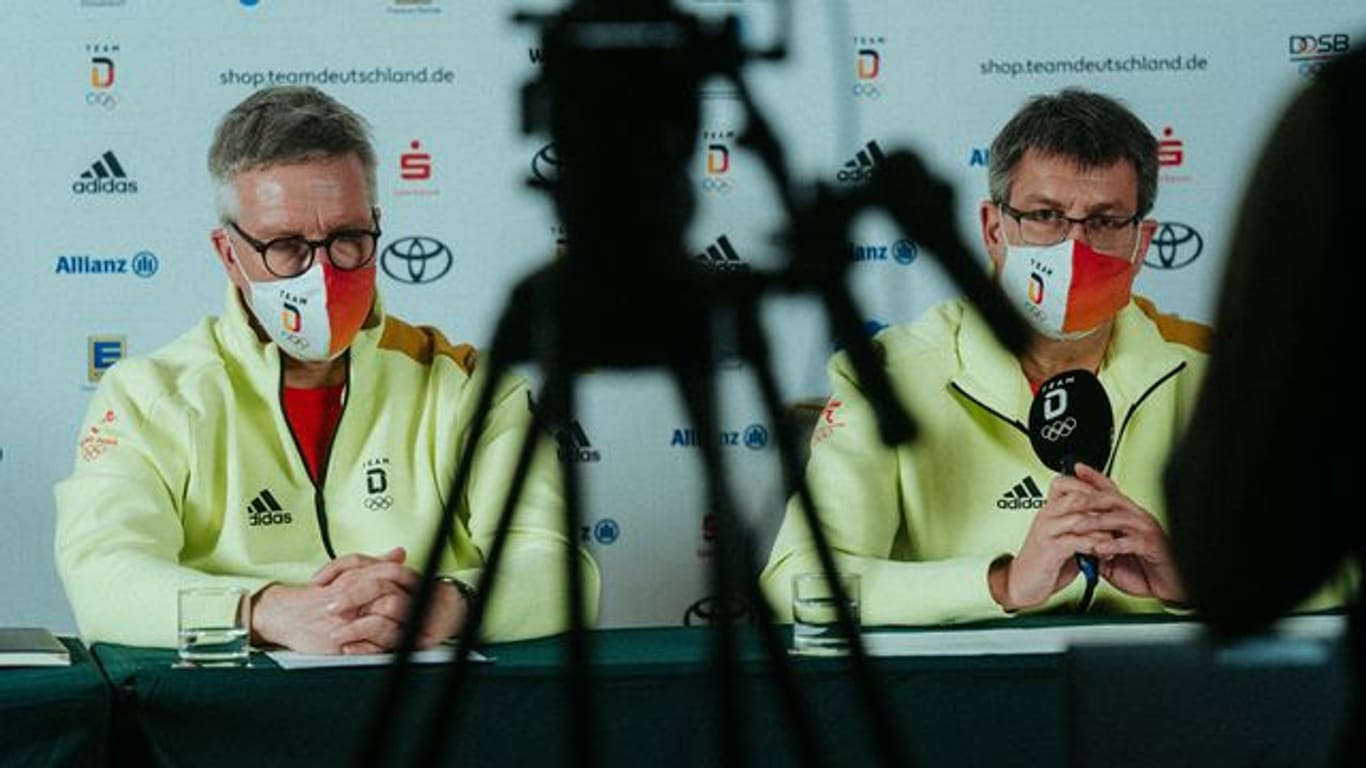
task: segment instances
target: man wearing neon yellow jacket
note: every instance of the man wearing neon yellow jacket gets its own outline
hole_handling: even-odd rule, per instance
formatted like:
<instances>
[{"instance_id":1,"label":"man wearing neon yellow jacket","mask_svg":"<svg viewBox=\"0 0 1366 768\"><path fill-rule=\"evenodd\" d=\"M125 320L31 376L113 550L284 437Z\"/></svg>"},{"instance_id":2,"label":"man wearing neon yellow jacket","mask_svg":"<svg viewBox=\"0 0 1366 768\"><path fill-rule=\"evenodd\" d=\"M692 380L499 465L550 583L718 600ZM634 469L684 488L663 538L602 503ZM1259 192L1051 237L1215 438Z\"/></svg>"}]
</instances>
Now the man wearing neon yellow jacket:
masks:
<instances>
[{"instance_id":1,"label":"man wearing neon yellow jacket","mask_svg":"<svg viewBox=\"0 0 1366 768\"><path fill-rule=\"evenodd\" d=\"M361 117L315 88L259 90L228 113L217 128L208 159L222 225L211 232L212 245L230 280L225 310L149 356L122 361L106 373L90 406L72 475L57 486L56 563L82 633L87 639L153 646L175 645L178 588L198 584L240 585L252 591L252 640L315 653L367 653L394 649L420 576L408 558L424 555L451 485L482 381L474 349L386 315L375 289L379 228L373 148ZM587 604L595 614L600 577L590 557L564 529L561 488L553 446L543 439L519 503L483 637L500 641L554 633L567 627L563 560L571 546L585 566ZM532 417L526 383L510 378L500 385L440 569L442 577L419 645L429 647L460 631L507 491L523 433Z\"/></svg>"}]
</instances>

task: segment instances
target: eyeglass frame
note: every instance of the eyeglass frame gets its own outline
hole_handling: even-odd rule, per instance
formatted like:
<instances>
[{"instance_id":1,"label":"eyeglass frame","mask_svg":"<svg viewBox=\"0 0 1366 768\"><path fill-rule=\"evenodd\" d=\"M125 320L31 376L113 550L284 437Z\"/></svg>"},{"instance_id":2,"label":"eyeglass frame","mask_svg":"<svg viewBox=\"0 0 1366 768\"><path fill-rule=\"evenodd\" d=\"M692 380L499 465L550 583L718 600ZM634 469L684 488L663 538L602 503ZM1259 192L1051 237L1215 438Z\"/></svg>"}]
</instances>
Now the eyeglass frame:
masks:
<instances>
[{"instance_id":1,"label":"eyeglass frame","mask_svg":"<svg viewBox=\"0 0 1366 768\"><path fill-rule=\"evenodd\" d=\"M1024 240L1023 220L1028 219L1035 223L1041 223L1035 216L1046 213L1067 224L1061 231L1062 236L1050 243L1029 242L1027 239L1025 244L1046 247L1065 241L1073 225L1081 225L1084 233L1088 234L1088 245L1090 229L1088 222L1105 221L1116 223L1115 231L1123 227L1130 227L1135 233L1133 247L1136 249L1140 241L1137 235L1137 231L1144 218L1142 214L1136 213L1127 217L1098 214L1080 218L1071 217L1056 209L1046 208L1034 211L1023 211L1014 207L1002 200L995 200L997 205L1002 213L1014 219L1020 232L1020 236ZM1118 252L1112 256L1123 257ZM1133 259L1132 254L1128 258Z\"/></svg>"},{"instance_id":2,"label":"eyeglass frame","mask_svg":"<svg viewBox=\"0 0 1366 768\"><path fill-rule=\"evenodd\" d=\"M373 230L355 229L343 229L332 232L322 240L312 240L298 234L279 237L263 241L249 234L242 229L236 220L228 219L225 223L258 253L266 270L276 277L286 279L304 274L312 267L316 259L316 251L320 246L325 251L328 259L336 269L343 271L353 271L365 268L373 263L378 253L378 241L383 232L378 225L379 213L378 208L371 208L371 214L375 224ZM272 268L266 254L270 247L277 243L291 240L301 240L308 248L309 255L302 269L292 274L281 274ZM331 250L332 245L340 236L359 235L370 235L375 242L374 249L369 258L362 263L349 267L342 266L334 259Z\"/></svg>"}]
</instances>

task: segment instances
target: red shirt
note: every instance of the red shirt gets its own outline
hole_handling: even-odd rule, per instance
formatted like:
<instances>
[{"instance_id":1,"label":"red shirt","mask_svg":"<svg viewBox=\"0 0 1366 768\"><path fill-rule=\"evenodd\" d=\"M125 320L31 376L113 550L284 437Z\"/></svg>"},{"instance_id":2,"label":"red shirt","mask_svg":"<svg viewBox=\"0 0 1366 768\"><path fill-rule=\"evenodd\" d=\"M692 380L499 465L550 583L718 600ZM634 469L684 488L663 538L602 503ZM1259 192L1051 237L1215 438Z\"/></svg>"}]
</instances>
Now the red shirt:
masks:
<instances>
[{"instance_id":1,"label":"red shirt","mask_svg":"<svg viewBox=\"0 0 1366 768\"><path fill-rule=\"evenodd\" d=\"M344 384L329 387L311 388L284 388L283 399L284 412L314 483L320 481L320 473L325 468L333 436L340 417Z\"/></svg>"}]
</instances>

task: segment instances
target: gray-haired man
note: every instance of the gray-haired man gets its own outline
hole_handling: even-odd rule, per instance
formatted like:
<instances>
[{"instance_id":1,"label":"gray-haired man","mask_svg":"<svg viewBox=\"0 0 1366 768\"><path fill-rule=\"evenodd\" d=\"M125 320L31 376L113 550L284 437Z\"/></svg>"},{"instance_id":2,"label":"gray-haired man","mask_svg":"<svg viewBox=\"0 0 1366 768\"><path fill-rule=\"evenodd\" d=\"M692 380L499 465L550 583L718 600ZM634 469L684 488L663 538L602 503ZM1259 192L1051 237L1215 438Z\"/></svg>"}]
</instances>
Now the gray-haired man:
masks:
<instances>
[{"instance_id":1,"label":"gray-haired man","mask_svg":"<svg viewBox=\"0 0 1366 768\"><path fill-rule=\"evenodd\" d=\"M424 552L448 493L459 448L466 440L479 377L474 349L385 314L375 288L380 216L376 198L375 153L361 117L314 88L258 90L230 111L219 124L208 156L220 221L211 243L229 279L226 314L205 320L175 342L143 358L124 360L107 372L91 404L73 475L58 485L57 563L82 633L89 639L148 645L175 644L177 588L202 583L244 586L253 593L252 632L255 641L322 653L377 652L395 647L419 575L404 562L409 552ZM567 626L561 575L564 550L573 547L586 566L589 606L596 606L598 574L589 556L563 531L562 500L553 447L543 442L521 499L504 566L511 576L489 610L485 638L510 639L553 633ZM503 383L474 459L474 473L441 565L442 581L420 643L426 647L453 635L462 624L508 484L521 436L531 417L524 382Z\"/></svg>"},{"instance_id":2,"label":"gray-haired man","mask_svg":"<svg viewBox=\"0 0 1366 768\"><path fill-rule=\"evenodd\" d=\"M1188 416L1203 368L1206 329L1160 314L1129 292L1157 223L1146 218L1156 196L1157 142L1140 121L1115 100L1079 89L1033 98L1005 126L991 146L990 198L980 205L981 234L999 285L1030 323L1032 342L1018 358L998 346L980 316L962 299L943 303L914 324L884 330L875 340L896 393L921 422L922 434L911 446L882 446L873 415L845 356L838 355L829 363L834 390L814 433L807 476L842 569L862 574L862 619L873 624L917 624L965 621L1079 604L1083 592L1076 553L1097 558L1101 581L1092 605L1107 611L1156 611L1185 597L1167 544L1159 476L1169 447ZM1076 477L1057 477L1035 457L1026 428L1033 392L1051 376L1073 368L1097 372L1112 403L1117 431L1108 466L1078 466ZM788 605L791 576L818 569L809 534L792 501L763 576L766 591L779 609Z\"/></svg>"}]
</instances>

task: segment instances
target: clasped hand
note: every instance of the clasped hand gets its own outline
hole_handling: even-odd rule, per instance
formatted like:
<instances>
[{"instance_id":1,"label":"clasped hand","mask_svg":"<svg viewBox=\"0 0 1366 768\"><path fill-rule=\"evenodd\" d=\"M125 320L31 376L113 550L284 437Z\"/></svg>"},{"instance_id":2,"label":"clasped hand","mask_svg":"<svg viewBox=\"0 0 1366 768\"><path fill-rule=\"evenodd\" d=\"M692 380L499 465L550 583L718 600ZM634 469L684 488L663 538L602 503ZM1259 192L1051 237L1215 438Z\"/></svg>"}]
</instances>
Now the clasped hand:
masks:
<instances>
[{"instance_id":1,"label":"clasped hand","mask_svg":"<svg viewBox=\"0 0 1366 768\"><path fill-rule=\"evenodd\" d=\"M398 646L411 603L420 586L420 574L404 564L406 553L400 546L378 556L353 553L332 560L306 584L273 584L257 594L253 608L253 639L307 653L326 654L360 654L392 651ZM418 641L418 648L429 648L456 634L463 623L468 608L462 595L451 585L443 582L438 584Z\"/></svg>"}]
</instances>

